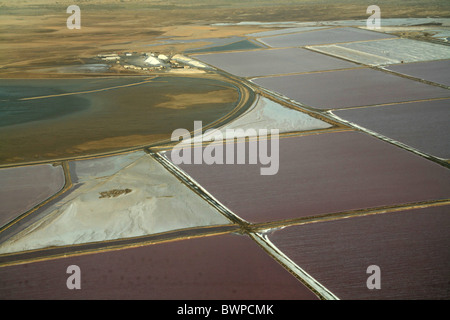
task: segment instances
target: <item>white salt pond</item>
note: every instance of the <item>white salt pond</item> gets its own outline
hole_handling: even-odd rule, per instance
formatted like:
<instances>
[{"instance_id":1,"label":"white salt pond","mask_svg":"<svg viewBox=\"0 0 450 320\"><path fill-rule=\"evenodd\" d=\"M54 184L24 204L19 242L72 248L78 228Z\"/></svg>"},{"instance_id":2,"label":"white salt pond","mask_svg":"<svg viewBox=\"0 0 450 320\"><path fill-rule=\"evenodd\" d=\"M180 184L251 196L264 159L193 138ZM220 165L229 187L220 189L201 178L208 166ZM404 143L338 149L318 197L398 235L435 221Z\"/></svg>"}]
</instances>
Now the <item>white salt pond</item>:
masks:
<instances>
[{"instance_id":1,"label":"white salt pond","mask_svg":"<svg viewBox=\"0 0 450 320\"><path fill-rule=\"evenodd\" d=\"M130 163L130 156L109 158L115 163L106 164L104 172L111 170L111 175L86 179L87 175L81 178L82 183L69 195L50 207L45 217L12 237L0 245L0 253L5 253L44 248L52 246L61 246L141 236L174 230L202 226L230 224L230 221L177 179L150 156L145 154ZM90 174L90 170L85 167L78 172L81 177L85 173ZM131 156L137 157L138 153Z\"/></svg>"},{"instance_id":2,"label":"white salt pond","mask_svg":"<svg viewBox=\"0 0 450 320\"><path fill-rule=\"evenodd\" d=\"M371 65L384 65L433 60L450 59L450 47L443 45L408 39L391 39L387 40L383 40L364 42L355 42L329 45L309 46L309 49L328 54L356 62Z\"/></svg>"},{"instance_id":3,"label":"white salt pond","mask_svg":"<svg viewBox=\"0 0 450 320\"><path fill-rule=\"evenodd\" d=\"M274 129L278 129L282 133L313 130L324 129L333 126L330 124L315 118L307 114L281 105L261 95L255 105L240 117L222 128L221 131L224 132L228 129L254 129L257 131L261 129L265 129L269 130Z\"/></svg>"},{"instance_id":4,"label":"white salt pond","mask_svg":"<svg viewBox=\"0 0 450 320\"><path fill-rule=\"evenodd\" d=\"M69 163L71 171L72 179L73 183L80 182L86 182L94 179L103 178L114 175L119 171L146 155L142 150L138 152L134 152L121 155L111 156L93 159L74 161Z\"/></svg>"},{"instance_id":5,"label":"white salt pond","mask_svg":"<svg viewBox=\"0 0 450 320\"><path fill-rule=\"evenodd\" d=\"M258 96L256 102L243 114L231 122L216 130L213 130L193 139L185 139L183 143L199 142L199 139L206 141L211 141L218 132L225 138L238 138L246 136L253 136L252 131L258 134L259 130L264 129L268 130L269 135L271 129L278 129L280 133L295 132L331 128L331 124L315 118L307 114L284 106L263 96ZM232 130L230 134L227 135L227 130Z\"/></svg>"}]
</instances>

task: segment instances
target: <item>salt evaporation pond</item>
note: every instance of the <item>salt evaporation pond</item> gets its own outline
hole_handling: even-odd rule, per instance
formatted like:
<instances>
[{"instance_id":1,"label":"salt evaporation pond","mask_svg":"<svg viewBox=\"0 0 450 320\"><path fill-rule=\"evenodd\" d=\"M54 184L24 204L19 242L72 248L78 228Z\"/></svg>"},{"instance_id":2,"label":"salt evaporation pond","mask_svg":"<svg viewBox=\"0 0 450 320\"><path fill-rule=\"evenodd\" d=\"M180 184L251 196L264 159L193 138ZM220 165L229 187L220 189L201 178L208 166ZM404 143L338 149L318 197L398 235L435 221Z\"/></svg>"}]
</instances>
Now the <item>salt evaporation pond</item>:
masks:
<instances>
[{"instance_id":1,"label":"salt evaporation pond","mask_svg":"<svg viewBox=\"0 0 450 320\"><path fill-rule=\"evenodd\" d=\"M10 222L22 214L31 209L55 194L63 188L65 183L65 179L63 170L61 166L55 166L48 164L9 168L0 169L0 227Z\"/></svg>"},{"instance_id":2,"label":"salt evaporation pond","mask_svg":"<svg viewBox=\"0 0 450 320\"><path fill-rule=\"evenodd\" d=\"M446 59L450 59L450 47L443 45L408 39L391 39L386 40L363 42L357 42L319 46L311 46L310 49L360 63L371 65L384 65L405 63L423 61L428 61Z\"/></svg>"},{"instance_id":3,"label":"salt evaporation pond","mask_svg":"<svg viewBox=\"0 0 450 320\"><path fill-rule=\"evenodd\" d=\"M99 176L112 169L113 174L102 177L92 176L91 170L86 170L90 160L86 160L79 168L75 165L77 180L82 181L72 193L62 198L41 214L42 218L30 226L11 237L0 245L0 253L16 252L44 248L52 246L64 246L134 237L199 226L219 225L230 224L229 220L176 178L146 153L138 153L130 157L125 155L114 158L118 166L106 162L104 170L100 170ZM93 166L102 168L102 159L94 160ZM130 163L133 158L138 159Z\"/></svg>"},{"instance_id":4,"label":"salt evaporation pond","mask_svg":"<svg viewBox=\"0 0 450 320\"><path fill-rule=\"evenodd\" d=\"M376 70L362 68L351 70L340 70L307 74L278 76L255 79L251 81L272 91L279 93L305 105L319 109L327 109L374 105L387 103L411 101L423 99L450 97L450 90L426 84Z\"/></svg>"},{"instance_id":5,"label":"salt evaporation pond","mask_svg":"<svg viewBox=\"0 0 450 320\"><path fill-rule=\"evenodd\" d=\"M293 137L285 137L279 140L279 169L276 175L260 175L261 164L225 164L186 164L178 164L179 168L185 172L236 215L249 222L265 222L317 216L332 213L415 202L447 199L450 194L450 172L445 168L435 163L366 134L358 132L331 132ZM246 160L249 155L247 142L246 149ZM222 155L226 159L226 149ZM165 155L170 158L170 152Z\"/></svg>"},{"instance_id":6,"label":"salt evaporation pond","mask_svg":"<svg viewBox=\"0 0 450 320\"><path fill-rule=\"evenodd\" d=\"M193 55L193 57L201 61L209 64L235 75L246 77L252 77L291 73L296 73L349 68L356 67L356 64L313 52L300 48L288 48L286 49L275 49L257 50L237 52L217 53Z\"/></svg>"}]
</instances>

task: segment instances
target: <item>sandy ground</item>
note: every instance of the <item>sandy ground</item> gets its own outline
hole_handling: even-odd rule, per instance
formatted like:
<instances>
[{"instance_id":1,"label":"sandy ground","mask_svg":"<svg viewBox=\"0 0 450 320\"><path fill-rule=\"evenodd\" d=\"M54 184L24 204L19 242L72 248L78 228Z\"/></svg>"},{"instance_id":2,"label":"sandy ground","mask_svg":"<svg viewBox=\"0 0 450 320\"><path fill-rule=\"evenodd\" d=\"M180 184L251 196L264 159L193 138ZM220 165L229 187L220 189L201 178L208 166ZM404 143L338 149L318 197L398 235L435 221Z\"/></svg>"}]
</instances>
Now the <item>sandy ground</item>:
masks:
<instances>
[{"instance_id":1,"label":"sandy ground","mask_svg":"<svg viewBox=\"0 0 450 320\"><path fill-rule=\"evenodd\" d=\"M173 69L169 71L169 73L178 74L200 74L205 73L205 71L197 69Z\"/></svg>"},{"instance_id":2,"label":"sandy ground","mask_svg":"<svg viewBox=\"0 0 450 320\"><path fill-rule=\"evenodd\" d=\"M212 225L228 224L231 222L179 181L148 155L144 155L138 159L110 176L85 181L70 197L68 201L62 201L51 208L49 214L38 222L11 238L0 246L0 253L14 252L54 246L59 246L140 236L184 228ZM102 197L103 193L114 190L128 190L114 197Z\"/></svg>"}]
</instances>

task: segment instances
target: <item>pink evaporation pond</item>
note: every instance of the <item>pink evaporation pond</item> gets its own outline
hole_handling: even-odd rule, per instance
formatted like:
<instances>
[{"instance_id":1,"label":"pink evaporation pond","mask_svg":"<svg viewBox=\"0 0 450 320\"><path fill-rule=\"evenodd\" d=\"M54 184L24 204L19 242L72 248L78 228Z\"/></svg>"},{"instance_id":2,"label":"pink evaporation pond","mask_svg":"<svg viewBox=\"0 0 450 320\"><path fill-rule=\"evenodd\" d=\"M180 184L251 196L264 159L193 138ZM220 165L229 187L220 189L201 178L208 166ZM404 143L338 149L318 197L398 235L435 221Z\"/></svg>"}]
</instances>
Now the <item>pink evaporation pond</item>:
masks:
<instances>
[{"instance_id":1,"label":"pink evaporation pond","mask_svg":"<svg viewBox=\"0 0 450 320\"><path fill-rule=\"evenodd\" d=\"M450 91L441 87L437 87L380 71L369 69L356 69L352 70L341 70L308 74L279 76L262 78L251 80L256 84L270 90L281 94L308 106L319 109L331 109L373 105L400 102L404 102L425 99L450 97Z\"/></svg>"},{"instance_id":2,"label":"pink evaporation pond","mask_svg":"<svg viewBox=\"0 0 450 320\"><path fill-rule=\"evenodd\" d=\"M300 48L289 48L285 49L259 50L252 51L206 54L194 56L195 58L235 75L247 77L279 74L296 73L340 69L357 67L357 64Z\"/></svg>"},{"instance_id":3,"label":"pink evaporation pond","mask_svg":"<svg viewBox=\"0 0 450 320\"><path fill-rule=\"evenodd\" d=\"M419 62L404 64L387 66L386 69L390 70L421 79L429 81L448 86L450 86L450 60L440 60L436 61Z\"/></svg>"},{"instance_id":4,"label":"pink evaporation pond","mask_svg":"<svg viewBox=\"0 0 450 320\"><path fill-rule=\"evenodd\" d=\"M450 118L450 99L442 99L444 100L424 101L382 106L340 110L332 112L343 119L387 137L403 143L425 153L441 158L446 159L450 159L450 128L448 121Z\"/></svg>"},{"instance_id":5,"label":"pink evaporation pond","mask_svg":"<svg viewBox=\"0 0 450 320\"><path fill-rule=\"evenodd\" d=\"M178 166L215 198L235 214L245 220L255 223L292 219L355 210L423 201L446 199L450 197L450 172L447 168L383 141L360 132L339 132L295 137L280 138L279 143L279 171L274 175L261 175L260 169L270 165L248 164L248 154L246 164L220 164L181 164ZM277 157L272 157L274 164ZM169 151L165 156L170 157Z\"/></svg>"},{"instance_id":6,"label":"pink evaporation pond","mask_svg":"<svg viewBox=\"0 0 450 320\"><path fill-rule=\"evenodd\" d=\"M268 238L281 250L304 270L341 299L449 299L450 259L450 237L448 231L450 227L449 205L358 217L289 227L275 231ZM374 275L374 271L367 272L367 268L373 264L379 267L379 281L380 289L368 289L367 284L368 277ZM368 284L376 284L374 277Z\"/></svg>"},{"instance_id":7,"label":"pink evaporation pond","mask_svg":"<svg viewBox=\"0 0 450 320\"><path fill-rule=\"evenodd\" d=\"M5 224L16 218L21 214L31 209L35 206L44 201L62 189L65 183L65 179L63 170L61 166L40 165L0 169L0 226Z\"/></svg>"},{"instance_id":8,"label":"pink evaporation pond","mask_svg":"<svg viewBox=\"0 0 450 320\"><path fill-rule=\"evenodd\" d=\"M207 299L318 299L313 293L265 252L250 237L228 234L151 245L115 251L70 257L53 260L4 267L0 267L0 299L171 299L195 300ZM79 266L81 273L81 290L68 290L66 283L68 276L66 270L69 265Z\"/></svg>"}]
</instances>

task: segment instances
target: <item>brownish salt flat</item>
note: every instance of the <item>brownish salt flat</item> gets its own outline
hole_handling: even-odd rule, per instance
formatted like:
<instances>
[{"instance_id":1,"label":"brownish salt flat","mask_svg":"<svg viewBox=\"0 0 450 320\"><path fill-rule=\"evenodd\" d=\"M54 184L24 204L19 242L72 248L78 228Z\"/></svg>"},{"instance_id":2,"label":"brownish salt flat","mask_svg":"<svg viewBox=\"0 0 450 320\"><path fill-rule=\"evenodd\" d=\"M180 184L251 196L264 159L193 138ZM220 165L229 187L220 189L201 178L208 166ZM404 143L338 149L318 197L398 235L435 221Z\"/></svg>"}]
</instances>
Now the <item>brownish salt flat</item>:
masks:
<instances>
[{"instance_id":1,"label":"brownish salt flat","mask_svg":"<svg viewBox=\"0 0 450 320\"><path fill-rule=\"evenodd\" d=\"M360 217L289 227L276 231L269 235L269 239L304 270L341 299L449 299L450 259L449 249L450 239L448 232L450 225L449 205ZM369 276L366 272L370 265L380 266L380 289L368 289L366 283Z\"/></svg>"},{"instance_id":2,"label":"brownish salt flat","mask_svg":"<svg viewBox=\"0 0 450 320\"><path fill-rule=\"evenodd\" d=\"M43 165L32 166L0 169L0 227L9 222L53 195L63 188L65 181L63 170L61 166Z\"/></svg>"},{"instance_id":3,"label":"brownish salt flat","mask_svg":"<svg viewBox=\"0 0 450 320\"><path fill-rule=\"evenodd\" d=\"M78 256L12 266L0 267L0 299L181 299L186 300L213 299L317 299L315 295L249 238L245 236L231 235L221 235L145 246L137 248ZM69 290L65 284L69 275L66 271L69 265L78 265L81 271L81 290Z\"/></svg>"},{"instance_id":4,"label":"brownish salt flat","mask_svg":"<svg viewBox=\"0 0 450 320\"><path fill-rule=\"evenodd\" d=\"M339 132L297 137L281 138L279 148L279 171L274 175L261 175L260 168L270 166L259 164L248 164L248 154L246 158L246 164L180 164L179 167L201 185L214 197L241 218L251 222L264 222L305 217L344 211L430 200L447 199L450 194L450 172L445 168L421 157L365 134L356 132ZM166 155L170 157L170 151ZM224 153L226 157L226 147Z\"/></svg>"}]
</instances>

